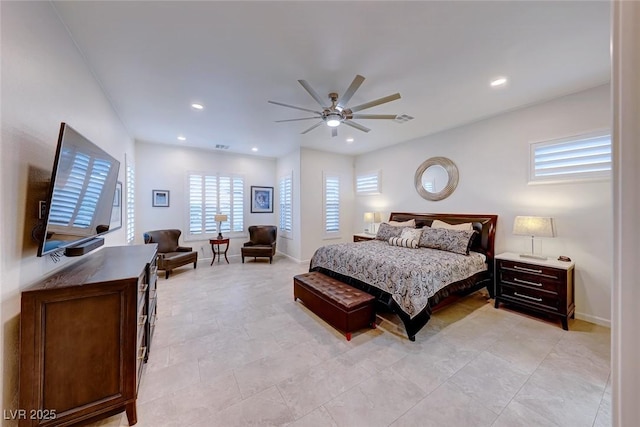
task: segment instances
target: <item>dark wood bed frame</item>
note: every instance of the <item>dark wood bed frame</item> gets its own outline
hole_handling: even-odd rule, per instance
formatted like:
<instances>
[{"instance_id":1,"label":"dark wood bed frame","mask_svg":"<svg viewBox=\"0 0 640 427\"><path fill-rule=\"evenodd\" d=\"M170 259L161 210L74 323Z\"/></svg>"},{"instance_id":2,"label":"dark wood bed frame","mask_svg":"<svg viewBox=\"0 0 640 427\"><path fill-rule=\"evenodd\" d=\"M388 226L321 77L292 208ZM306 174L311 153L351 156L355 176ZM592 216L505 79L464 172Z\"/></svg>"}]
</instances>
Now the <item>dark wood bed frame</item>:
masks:
<instances>
[{"instance_id":1,"label":"dark wood bed frame","mask_svg":"<svg viewBox=\"0 0 640 427\"><path fill-rule=\"evenodd\" d=\"M404 221L415 219L417 228L431 225L434 220L439 220L452 224L457 224L471 222L474 228L478 233L470 249L485 254L487 262L487 270L476 274L469 278L446 286L429 299L429 304L418 314L412 318L402 310L389 293L353 278L346 276L321 268L314 269L375 296L379 304L384 306L398 315L404 324L409 339L415 342L415 336L420 329L426 325L431 316L432 308L447 297L453 294L467 294L486 287L492 299L494 295L494 255L495 233L498 215L464 214L421 213L413 213L391 212L389 221Z\"/></svg>"}]
</instances>

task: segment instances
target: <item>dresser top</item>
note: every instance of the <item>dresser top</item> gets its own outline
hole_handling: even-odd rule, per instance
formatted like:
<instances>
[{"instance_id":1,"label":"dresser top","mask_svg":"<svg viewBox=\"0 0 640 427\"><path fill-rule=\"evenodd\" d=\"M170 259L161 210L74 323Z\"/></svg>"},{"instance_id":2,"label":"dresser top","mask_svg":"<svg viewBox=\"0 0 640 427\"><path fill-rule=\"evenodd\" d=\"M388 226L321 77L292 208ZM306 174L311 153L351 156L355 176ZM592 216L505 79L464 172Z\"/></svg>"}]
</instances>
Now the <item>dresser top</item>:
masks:
<instances>
[{"instance_id":1,"label":"dresser top","mask_svg":"<svg viewBox=\"0 0 640 427\"><path fill-rule=\"evenodd\" d=\"M495 256L495 260L505 260L535 265L555 268L567 270L572 269L575 265L574 261L567 262L557 260L556 258L550 257L546 260L531 258L524 257L519 254L510 252L505 252Z\"/></svg>"}]
</instances>

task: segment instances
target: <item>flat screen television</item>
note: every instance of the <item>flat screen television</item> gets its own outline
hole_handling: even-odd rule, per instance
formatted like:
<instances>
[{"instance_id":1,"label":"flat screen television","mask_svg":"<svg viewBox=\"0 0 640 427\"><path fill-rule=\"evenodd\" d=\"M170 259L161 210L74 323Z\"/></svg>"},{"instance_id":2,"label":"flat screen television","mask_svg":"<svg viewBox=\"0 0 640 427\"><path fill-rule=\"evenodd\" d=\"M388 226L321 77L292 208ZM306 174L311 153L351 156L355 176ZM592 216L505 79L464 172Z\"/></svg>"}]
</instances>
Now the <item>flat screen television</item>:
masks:
<instances>
[{"instance_id":1,"label":"flat screen television","mask_svg":"<svg viewBox=\"0 0 640 427\"><path fill-rule=\"evenodd\" d=\"M109 231L113 204L120 162L83 136L66 123L61 123L48 197L44 211L44 232L38 250L38 257L63 249L68 257L81 255L103 244L103 239L97 237Z\"/></svg>"}]
</instances>

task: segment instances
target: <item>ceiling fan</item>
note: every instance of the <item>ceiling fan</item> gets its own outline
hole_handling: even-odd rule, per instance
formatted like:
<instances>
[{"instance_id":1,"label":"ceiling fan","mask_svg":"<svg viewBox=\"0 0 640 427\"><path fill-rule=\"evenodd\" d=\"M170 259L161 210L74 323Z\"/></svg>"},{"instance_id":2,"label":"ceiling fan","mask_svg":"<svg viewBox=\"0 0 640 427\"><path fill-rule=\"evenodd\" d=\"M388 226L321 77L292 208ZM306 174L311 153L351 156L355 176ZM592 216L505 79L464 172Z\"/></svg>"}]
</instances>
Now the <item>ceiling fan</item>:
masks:
<instances>
[{"instance_id":1,"label":"ceiling fan","mask_svg":"<svg viewBox=\"0 0 640 427\"><path fill-rule=\"evenodd\" d=\"M368 133L370 129L355 122L351 119L385 119L392 120L396 119L397 115L391 114L353 114L359 111L402 98L398 92L394 94L349 108L345 108L348 102L363 82L365 78L361 75L357 75L340 99L336 92L329 93L328 97L332 104L328 106L313 88L304 80L297 80L311 96L322 107L322 111L318 111L269 100L268 103L309 112L316 114L315 116L302 118L282 120L278 120L275 122L285 122L317 119L321 120L300 134L305 134L324 123L331 127L332 137L337 136L337 127L342 123Z\"/></svg>"}]
</instances>

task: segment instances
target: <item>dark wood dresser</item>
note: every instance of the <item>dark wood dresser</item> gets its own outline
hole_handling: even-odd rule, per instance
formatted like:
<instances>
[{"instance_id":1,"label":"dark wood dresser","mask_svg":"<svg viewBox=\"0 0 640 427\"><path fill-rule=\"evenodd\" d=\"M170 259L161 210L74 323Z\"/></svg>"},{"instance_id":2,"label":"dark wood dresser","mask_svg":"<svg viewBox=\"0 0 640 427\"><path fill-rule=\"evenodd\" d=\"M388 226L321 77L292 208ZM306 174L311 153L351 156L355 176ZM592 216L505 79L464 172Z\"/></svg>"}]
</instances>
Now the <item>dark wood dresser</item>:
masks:
<instances>
[{"instance_id":1,"label":"dark wood dresser","mask_svg":"<svg viewBox=\"0 0 640 427\"><path fill-rule=\"evenodd\" d=\"M20 413L18 417L20 426L60 426L81 425L125 411L130 425L136 424L136 397L143 365L148 356L156 317L157 244L116 247L107 247L88 255L37 283L22 292L20 322Z\"/></svg>"},{"instance_id":2,"label":"dark wood dresser","mask_svg":"<svg viewBox=\"0 0 640 427\"><path fill-rule=\"evenodd\" d=\"M522 257L513 253L503 253L495 257L496 269L495 298L495 307L498 308L500 303L512 304L526 309L560 318L564 330L568 330L568 317L573 318L575 313L574 286L574 261L566 262L553 259L541 260Z\"/></svg>"}]
</instances>

